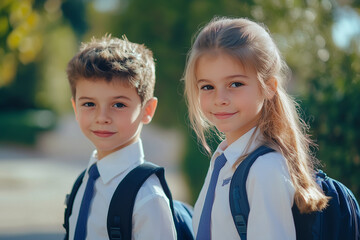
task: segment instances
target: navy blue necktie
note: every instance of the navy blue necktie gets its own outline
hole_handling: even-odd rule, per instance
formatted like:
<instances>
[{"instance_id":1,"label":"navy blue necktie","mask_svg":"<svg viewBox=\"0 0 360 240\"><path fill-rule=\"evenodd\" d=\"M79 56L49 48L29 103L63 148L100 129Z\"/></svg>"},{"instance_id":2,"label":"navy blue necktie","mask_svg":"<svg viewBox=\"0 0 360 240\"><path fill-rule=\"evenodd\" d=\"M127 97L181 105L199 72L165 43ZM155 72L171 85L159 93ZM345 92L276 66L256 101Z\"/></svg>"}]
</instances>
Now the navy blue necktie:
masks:
<instances>
[{"instance_id":1,"label":"navy blue necktie","mask_svg":"<svg viewBox=\"0 0 360 240\"><path fill-rule=\"evenodd\" d=\"M201 215L197 234L196 239L199 240L210 240L211 238L211 216L212 208L214 200L215 190L218 180L219 173L221 169L225 164L227 160L226 159L224 155L225 154L222 154L216 158L211 178L209 185Z\"/></svg>"},{"instance_id":2,"label":"navy blue necktie","mask_svg":"<svg viewBox=\"0 0 360 240\"><path fill-rule=\"evenodd\" d=\"M100 175L96 164L93 164L90 168L88 172L89 173L89 177L83 197L81 204L76 227L75 231L74 240L84 240L86 239L87 229L87 221L89 213L89 210L94 191L94 185L96 180Z\"/></svg>"}]
</instances>

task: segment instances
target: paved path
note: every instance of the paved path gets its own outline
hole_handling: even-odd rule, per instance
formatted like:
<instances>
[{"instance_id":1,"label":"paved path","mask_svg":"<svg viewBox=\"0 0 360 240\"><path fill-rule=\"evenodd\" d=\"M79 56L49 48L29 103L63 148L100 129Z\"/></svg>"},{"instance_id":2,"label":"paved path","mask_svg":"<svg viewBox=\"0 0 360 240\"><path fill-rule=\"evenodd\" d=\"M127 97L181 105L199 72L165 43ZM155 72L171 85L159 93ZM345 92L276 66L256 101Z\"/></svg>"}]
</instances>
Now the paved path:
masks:
<instances>
[{"instance_id":1,"label":"paved path","mask_svg":"<svg viewBox=\"0 0 360 240\"><path fill-rule=\"evenodd\" d=\"M65 194L69 192L74 180L81 171L87 166L87 162L93 148L82 135L71 115L61 119L57 130L41 135L35 148L30 148L0 144L0 240L43 240L62 239L62 226ZM165 167L168 182L175 198L186 201L188 196L187 189L183 176L179 171L179 163L182 150L182 135L175 131L164 130L150 124L144 128L142 137L146 159L154 162Z\"/></svg>"}]
</instances>

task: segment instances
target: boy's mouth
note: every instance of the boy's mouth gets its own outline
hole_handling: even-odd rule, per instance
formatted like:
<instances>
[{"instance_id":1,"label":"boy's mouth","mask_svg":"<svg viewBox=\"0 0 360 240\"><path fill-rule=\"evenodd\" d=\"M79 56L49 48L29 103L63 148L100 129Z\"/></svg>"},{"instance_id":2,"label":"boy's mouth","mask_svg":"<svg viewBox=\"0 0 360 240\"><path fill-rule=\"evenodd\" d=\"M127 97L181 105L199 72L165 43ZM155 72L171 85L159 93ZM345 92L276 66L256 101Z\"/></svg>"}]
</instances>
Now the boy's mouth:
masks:
<instances>
[{"instance_id":1,"label":"boy's mouth","mask_svg":"<svg viewBox=\"0 0 360 240\"><path fill-rule=\"evenodd\" d=\"M109 137L115 134L115 132L107 131L92 131L96 136L101 137Z\"/></svg>"}]
</instances>

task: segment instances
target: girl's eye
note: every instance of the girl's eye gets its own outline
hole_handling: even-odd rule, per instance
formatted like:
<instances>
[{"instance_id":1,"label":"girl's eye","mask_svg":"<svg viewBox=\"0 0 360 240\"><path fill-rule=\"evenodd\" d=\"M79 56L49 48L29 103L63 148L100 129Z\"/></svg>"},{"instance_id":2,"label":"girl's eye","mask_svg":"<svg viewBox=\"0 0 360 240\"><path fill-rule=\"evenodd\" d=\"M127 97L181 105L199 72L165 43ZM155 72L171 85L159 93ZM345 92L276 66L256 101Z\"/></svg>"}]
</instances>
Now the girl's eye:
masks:
<instances>
[{"instance_id":1,"label":"girl's eye","mask_svg":"<svg viewBox=\"0 0 360 240\"><path fill-rule=\"evenodd\" d=\"M230 87L232 87L236 88L241 86L245 84L238 82L234 82L232 83L231 83Z\"/></svg>"},{"instance_id":2,"label":"girl's eye","mask_svg":"<svg viewBox=\"0 0 360 240\"><path fill-rule=\"evenodd\" d=\"M85 107L93 107L96 105L92 102L87 102L82 105Z\"/></svg>"},{"instance_id":3,"label":"girl's eye","mask_svg":"<svg viewBox=\"0 0 360 240\"><path fill-rule=\"evenodd\" d=\"M127 106L122 103L115 103L113 106L113 107L118 108L123 108Z\"/></svg>"},{"instance_id":4,"label":"girl's eye","mask_svg":"<svg viewBox=\"0 0 360 240\"><path fill-rule=\"evenodd\" d=\"M214 89L213 86L209 85L203 85L205 86L201 86L200 89L203 90L210 90Z\"/></svg>"}]
</instances>

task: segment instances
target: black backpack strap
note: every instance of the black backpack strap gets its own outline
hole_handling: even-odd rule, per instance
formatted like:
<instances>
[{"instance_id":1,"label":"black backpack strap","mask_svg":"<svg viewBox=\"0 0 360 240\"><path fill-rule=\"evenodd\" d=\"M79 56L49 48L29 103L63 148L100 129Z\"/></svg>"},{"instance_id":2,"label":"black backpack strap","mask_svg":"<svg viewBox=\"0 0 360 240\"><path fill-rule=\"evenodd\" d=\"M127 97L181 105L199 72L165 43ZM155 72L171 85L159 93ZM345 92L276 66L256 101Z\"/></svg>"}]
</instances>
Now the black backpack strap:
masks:
<instances>
[{"instance_id":1,"label":"black backpack strap","mask_svg":"<svg viewBox=\"0 0 360 240\"><path fill-rule=\"evenodd\" d=\"M248 217L250 209L247 196L246 187L246 182L250 168L257 158L270 152L273 152L274 150L266 146L261 146L251 153L245 158L237 168L232 178L230 186L229 197L231 211L236 228L242 240L246 240L247 225Z\"/></svg>"},{"instance_id":2,"label":"black backpack strap","mask_svg":"<svg viewBox=\"0 0 360 240\"><path fill-rule=\"evenodd\" d=\"M79 188L82 183L84 175L86 170L84 170L78 177L75 182L71 191L71 193L66 195L65 203L66 205L64 216L64 222L63 227L65 228L66 232L64 240L68 240L69 238L69 219L72 213L72 209L74 200L76 195Z\"/></svg>"},{"instance_id":3,"label":"black backpack strap","mask_svg":"<svg viewBox=\"0 0 360 240\"><path fill-rule=\"evenodd\" d=\"M121 181L114 193L110 203L107 220L107 227L109 238L111 240L131 240L132 228L132 217L135 200L138 191L143 184L152 174L156 174L159 179L165 193L169 199L169 201L172 213L173 213L173 205L172 200L171 193L166 183L164 176L164 168L158 166L149 162L145 162L134 169L128 173L126 177Z\"/></svg>"}]
</instances>

